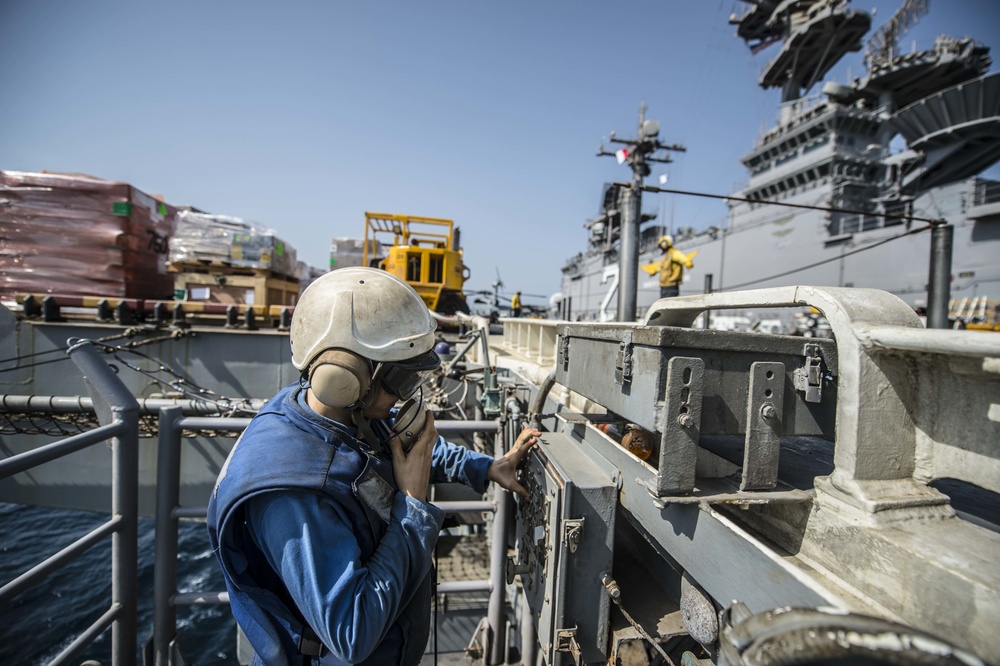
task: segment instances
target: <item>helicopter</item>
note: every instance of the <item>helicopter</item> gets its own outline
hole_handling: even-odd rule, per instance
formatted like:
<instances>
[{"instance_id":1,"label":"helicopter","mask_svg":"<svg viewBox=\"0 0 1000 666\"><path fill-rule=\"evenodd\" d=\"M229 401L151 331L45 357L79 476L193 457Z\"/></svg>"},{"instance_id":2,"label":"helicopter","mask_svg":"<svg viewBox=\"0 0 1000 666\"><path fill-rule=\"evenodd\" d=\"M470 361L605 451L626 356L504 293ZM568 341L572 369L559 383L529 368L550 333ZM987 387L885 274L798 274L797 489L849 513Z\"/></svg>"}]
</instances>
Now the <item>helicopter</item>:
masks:
<instances>
[{"instance_id":1,"label":"helicopter","mask_svg":"<svg viewBox=\"0 0 1000 666\"><path fill-rule=\"evenodd\" d=\"M504 283L498 267L495 267L496 273L496 278L491 286L491 290L467 290L467 294L474 297L471 302L475 304L488 306L490 322L496 323L500 316L512 316L511 297L503 294ZM522 303L522 316L537 316L544 317L547 313L547 306ZM548 297L544 295L526 293L521 291L522 298L534 298L547 299Z\"/></svg>"}]
</instances>

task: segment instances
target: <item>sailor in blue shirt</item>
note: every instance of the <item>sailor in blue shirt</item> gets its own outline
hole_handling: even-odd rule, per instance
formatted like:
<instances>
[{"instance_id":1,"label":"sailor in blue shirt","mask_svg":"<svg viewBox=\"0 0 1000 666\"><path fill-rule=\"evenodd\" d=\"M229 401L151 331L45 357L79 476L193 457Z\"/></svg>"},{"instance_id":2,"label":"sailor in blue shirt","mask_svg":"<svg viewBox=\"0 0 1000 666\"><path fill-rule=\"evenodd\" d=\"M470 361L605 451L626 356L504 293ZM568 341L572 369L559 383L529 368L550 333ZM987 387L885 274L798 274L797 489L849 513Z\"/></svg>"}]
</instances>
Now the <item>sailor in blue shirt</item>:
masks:
<instances>
[{"instance_id":1,"label":"sailor in blue shirt","mask_svg":"<svg viewBox=\"0 0 1000 666\"><path fill-rule=\"evenodd\" d=\"M290 335L294 365L303 372L303 382L283 389L251 422L226 461L209 504L208 529L229 590L233 613L255 650L254 664L417 664L425 649L429 628L432 556L444 513L426 501L430 482L461 482L482 493L489 481L526 496L516 479L517 467L540 433L527 428L504 457L496 459L444 441L437 433L432 414L408 401L397 424L392 407L399 401L413 398L426 372L441 363L433 349L435 322L412 287L382 270L352 267L328 273L309 286L297 306Z\"/></svg>"}]
</instances>

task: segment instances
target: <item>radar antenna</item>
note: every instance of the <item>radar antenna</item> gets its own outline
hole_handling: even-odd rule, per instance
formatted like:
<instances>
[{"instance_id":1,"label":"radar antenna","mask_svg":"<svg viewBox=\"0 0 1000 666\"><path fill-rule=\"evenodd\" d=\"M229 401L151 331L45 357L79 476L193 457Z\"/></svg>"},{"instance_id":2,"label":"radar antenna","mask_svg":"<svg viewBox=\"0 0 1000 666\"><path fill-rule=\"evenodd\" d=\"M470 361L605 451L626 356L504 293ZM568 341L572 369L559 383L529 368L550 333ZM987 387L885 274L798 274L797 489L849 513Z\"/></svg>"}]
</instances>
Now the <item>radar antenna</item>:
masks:
<instances>
[{"instance_id":1,"label":"radar antenna","mask_svg":"<svg viewBox=\"0 0 1000 666\"><path fill-rule=\"evenodd\" d=\"M893 16L875 32L868 42L866 50L865 58L870 68L887 65L896 54L899 37L918 21L928 10L930 0L906 0Z\"/></svg>"}]
</instances>

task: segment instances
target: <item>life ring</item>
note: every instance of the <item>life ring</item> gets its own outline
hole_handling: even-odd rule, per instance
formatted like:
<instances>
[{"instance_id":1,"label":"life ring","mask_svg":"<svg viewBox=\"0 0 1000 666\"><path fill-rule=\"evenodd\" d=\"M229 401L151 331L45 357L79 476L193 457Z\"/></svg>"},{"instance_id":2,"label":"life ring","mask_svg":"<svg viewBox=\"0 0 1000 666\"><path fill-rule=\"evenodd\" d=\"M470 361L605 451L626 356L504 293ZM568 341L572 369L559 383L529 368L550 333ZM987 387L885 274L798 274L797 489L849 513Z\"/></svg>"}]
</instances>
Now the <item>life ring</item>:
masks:
<instances>
[{"instance_id":1,"label":"life ring","mask_svg":"<svg viewBox=\"0 0 1000 666\"><path fill-rule=\"evenodd\" d=\"M468 280L470 277L471 273L470 269L466 266L463 266L462 273L463 280Z\"/></svg>"}]
</instances>

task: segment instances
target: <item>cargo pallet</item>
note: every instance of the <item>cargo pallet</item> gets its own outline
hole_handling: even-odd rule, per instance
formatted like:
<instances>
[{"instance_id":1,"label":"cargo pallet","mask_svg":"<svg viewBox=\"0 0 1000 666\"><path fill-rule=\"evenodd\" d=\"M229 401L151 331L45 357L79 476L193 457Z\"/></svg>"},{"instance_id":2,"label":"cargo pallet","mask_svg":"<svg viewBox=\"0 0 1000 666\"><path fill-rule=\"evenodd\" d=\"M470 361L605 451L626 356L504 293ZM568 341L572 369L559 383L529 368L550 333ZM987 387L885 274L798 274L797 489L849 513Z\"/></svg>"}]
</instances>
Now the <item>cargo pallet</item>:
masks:
<instances>
[{"instance_id":1,"label":"cargo pallet","mask_svg":"<svg viewBox=\"0 0 1000 666\"><path fill-rule=\"evenodd\" d=\"M264 269L218 265L214 261L210 264L171 264L171 270L174 274L174 299L182 301L244 305L283 306L294 306L297 302L300 291L299 281Z\"/></svg>"}]
</instances>

